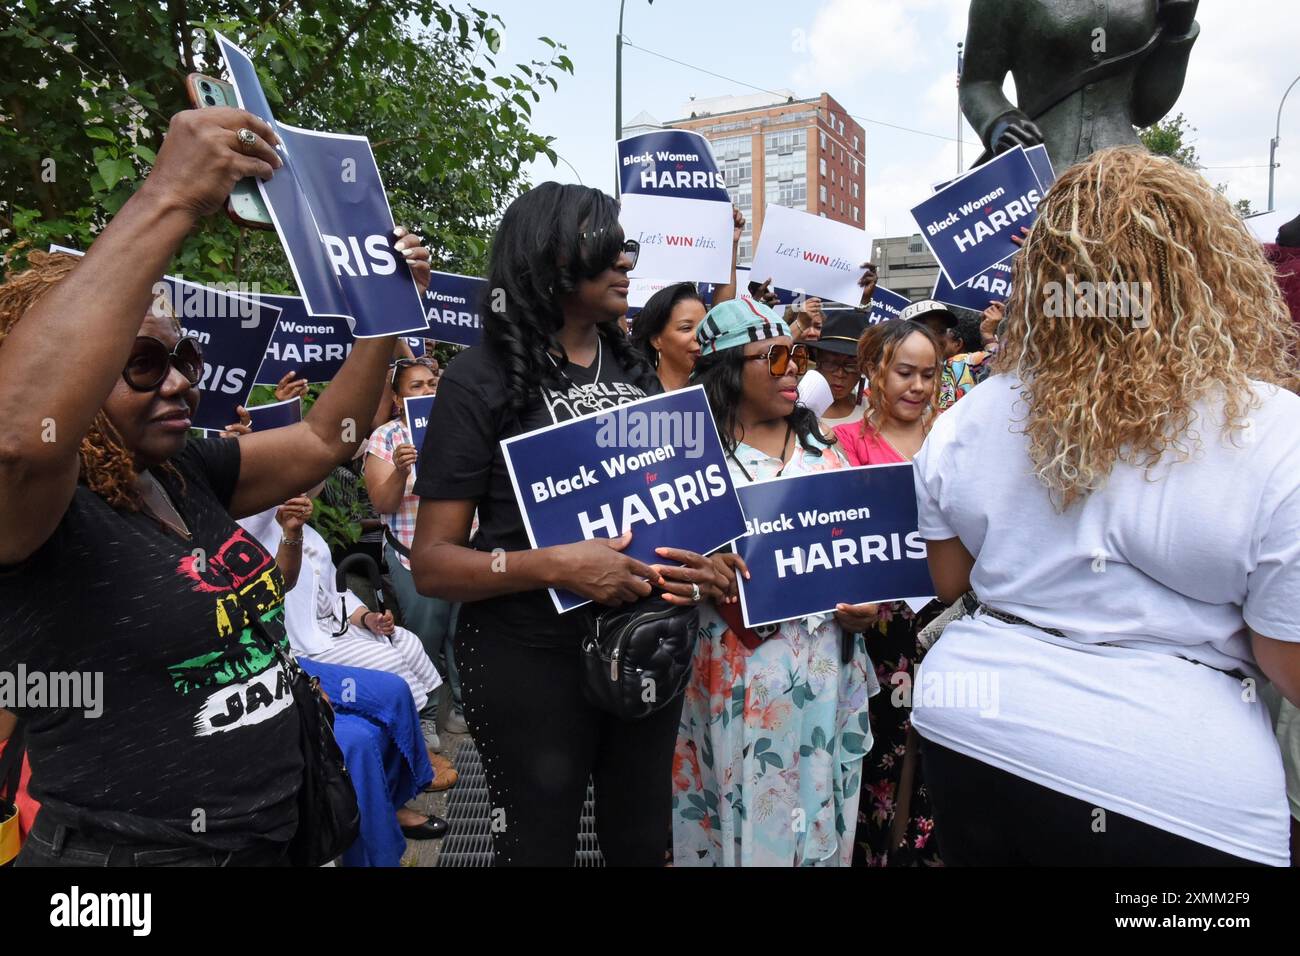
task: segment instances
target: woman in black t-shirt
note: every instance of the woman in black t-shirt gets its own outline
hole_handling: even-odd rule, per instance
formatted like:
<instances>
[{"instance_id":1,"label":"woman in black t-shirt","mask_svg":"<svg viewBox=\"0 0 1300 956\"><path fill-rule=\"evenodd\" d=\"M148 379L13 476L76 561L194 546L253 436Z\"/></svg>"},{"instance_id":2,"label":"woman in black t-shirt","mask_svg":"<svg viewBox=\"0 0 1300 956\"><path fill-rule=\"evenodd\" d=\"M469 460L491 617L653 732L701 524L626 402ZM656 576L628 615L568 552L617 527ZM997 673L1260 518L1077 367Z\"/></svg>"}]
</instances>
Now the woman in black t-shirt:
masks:
<instances>
[{"instance_id":1,"label":"woman in black t-shirt","mask_svg":"<svg viewBox=\"0 0 1300 956\"><path fill-rule=\"evenodd\" d=\"M337 376L300 424L235 438L186 441L205 365L197 344L153 295L172 257L200 217L220 209L239 178L269 178L280 164L272 128L244 110L213 107L174 116L152 172L81 259L31 252L28 269L0 286L0 599L0 672L43 676L48 689L60 685L59 699L27 693L15 709L27 722L32 794L43 805L18 861L22 865L281 863L298 824L296 801L303 770L293 698L271 652L253 638L249 615L256 612L283 647L283 582L273 558L234 523L313 486L353 453L377 402L394 339L359 339ZM427 253L408 235L395 246L427 281Z\"/></svg>"},{"instance_id":2,"label":"woman in black t-shirt","mask_svg":"<svg viewBox=\"0 0 1300 956\"><path fill-rule=\"evenodd\" d=\"M669 831L671 764L681 698L641 721L623 722L586 703L581 690L579 646L588 618L584 611L558 615L545 589L565 588L606 606L629 602L663 588L671 603L689 603L694 583L705 598L720 597L728 583L707 557L662 548L660 556L686 566L648 566L621 553L631 536L531 550L500 447L500 440L662 391L653 372L628 344L616 322L626 310L628 273L635 263L637 244L624 241L615 200L592 188L546 183L521 196L506 211L493 244L484 310L484 344L456 356L441 379L417 473L415 492L421 498L411 566L420 592L463 603L454 644L469 725L483 757L493 808L494 846L498 865L571 865L575 859L578 824L589 777L595 784L597 832L601 851L610 865L662 864ZM480 528L469 541L476 510Z\"/></svg>"}]
</instances>

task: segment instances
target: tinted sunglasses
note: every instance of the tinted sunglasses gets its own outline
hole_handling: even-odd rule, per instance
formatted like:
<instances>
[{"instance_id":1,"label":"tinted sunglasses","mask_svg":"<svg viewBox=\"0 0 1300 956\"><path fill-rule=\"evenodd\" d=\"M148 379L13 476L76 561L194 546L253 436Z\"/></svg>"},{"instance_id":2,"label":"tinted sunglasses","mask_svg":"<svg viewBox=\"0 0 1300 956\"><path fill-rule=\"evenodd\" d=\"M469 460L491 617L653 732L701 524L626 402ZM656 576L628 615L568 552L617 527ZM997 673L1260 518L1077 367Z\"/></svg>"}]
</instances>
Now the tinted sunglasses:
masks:
<instances>
[{"instance_id":1,"label":"tinted sunglasses","mask_svg":"<svg viewBox=\"0 0 1300 956\"><path fill-rule=\"evenodd\" d=\"M746 356L745 361L762 360L767 359L769 373L773 378L778 378L786 374L792 361L798 374L802 376L806 372L809 360L808 352L804 345L789 346L781 344L774 344L766 352L751 356Z\"/></svg>"},{"instance_id":2,"label":"tinted sunglasses","mask_svg":"<svg viewBox=\"0 0 1300 956\"><path fill-rule=\"evenodd\" d=\"M395 389L399 372L405 368L417 365L423 366L432 370L433 366L432 361L426 357L421 357L412 359L405 358L399 359L394 363L392 373L391 384Z\"/></svg>"},{"instance_id":3,"label":"tinted sunglasses","mask_svg":"<svg viewBox=\"0 0 1300 956\"><path fill-rule=\"evenodd\" d=\"M630 261L629 271L635 268L639 255L640 245L639 241L627 239L623 242L619 249L619 255L626 255ZM579 234L579 239L585 242L595 240L605 234L606 229L599 229Z\"/></svg>"},{"instance_id":4,"label":"tinted sunglasses","mask_svg":"<svg viewBox=\"0 0 1300 956\"><path fill-rule=\"evenodd\" d=\"M190 386L196 386L203 376L204 364L199 343L195 337L187 335L181 338L173 349L168 349L164 342L151 336L137 336L134 347L122 374L126 384L135 391L146 392L156 389L165 381L173 367L185 377Z\"/></svg>"}]
</instances>

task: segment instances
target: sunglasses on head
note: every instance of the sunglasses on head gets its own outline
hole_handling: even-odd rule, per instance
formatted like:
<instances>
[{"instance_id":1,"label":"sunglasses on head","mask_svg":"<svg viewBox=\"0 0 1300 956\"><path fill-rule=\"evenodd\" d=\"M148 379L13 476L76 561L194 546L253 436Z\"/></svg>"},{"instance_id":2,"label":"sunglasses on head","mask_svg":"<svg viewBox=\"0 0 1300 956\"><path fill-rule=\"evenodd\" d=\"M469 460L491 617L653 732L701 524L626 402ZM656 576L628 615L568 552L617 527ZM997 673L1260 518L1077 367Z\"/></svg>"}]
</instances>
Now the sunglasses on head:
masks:
<instances>
[{"instance_id":1,"label":"sunglasses on head","mask_svg":"<svg viewBox=\"0 0 1300 956\"><path fill-rule=\"evenodd\" d=\"M635 240L626 239L619 248L619 255L627 256L630 261L629 271L635 268L639 255L640 243ZM606 233L607 229L600 229L582 233L579 237L581 241L588 242L598 239Z\"/></svg>"},{"instance_id":2,"label":"sunglasses on head","mask_svg":"<svg viewBox=\"0 0 1300 956\"><path fill-rule=\"evenodd\" d=\"M750 356L746 356L745 360L750 361L767 359L769 373L773 378L778 378L786 374L792 361L798 375L806 373L809 359L807 350L803 345L789 346L782 344L774 344L765 352Z\"/></svg>"},{"instance_id":3,"label":"sunglasses on head","mask_svg":"<svg viewBox=\"0 0 1300 956\"><path fill-rule=\"evenodd\" d=\"M197 339L188 335L181 338L173 349L169 349L164 342L151 336L137 336L134 347L122 374L129 387L136 391L147 392L158 388L165 380L173 367L185 377L190 386L196 386L202 378L204 367L201 348Z\"/></svg>"},{"instance_id":4,"label":"sunglasses on head","mask_svg":"<svg viewBox=\"0 0 1300 956\"><path fill-rule=\"evenodd\" d=\"M412 359L406 358L399 359L394 363L391 384L396 387L397 379L399 374L402 369L417 365L423 366L432 370L433 366L432 361L426 357L421 357Z\"/></svg>"}]
</instances>

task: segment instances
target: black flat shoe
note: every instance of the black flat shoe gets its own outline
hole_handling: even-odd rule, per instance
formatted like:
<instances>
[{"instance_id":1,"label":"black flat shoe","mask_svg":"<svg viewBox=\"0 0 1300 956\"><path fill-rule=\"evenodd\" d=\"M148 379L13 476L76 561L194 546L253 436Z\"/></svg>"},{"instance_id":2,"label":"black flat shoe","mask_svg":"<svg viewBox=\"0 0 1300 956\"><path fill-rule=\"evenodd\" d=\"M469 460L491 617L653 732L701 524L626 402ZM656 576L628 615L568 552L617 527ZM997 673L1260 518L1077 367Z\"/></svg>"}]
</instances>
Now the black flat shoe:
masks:
<instances>
[{"instance_id":1,"label":"black flat shoe","mask_svg":"<svg viewBox=\"0 0 1300 956\"><path fill-rule=\"evenodd\" d=\"M402 826L401 829L404 836L409 839L416 840L426 840L443 838L450 827L447 821L435 815L430 815L428 820L420 825L412 826Z\"/></svg>"}]
</instances>

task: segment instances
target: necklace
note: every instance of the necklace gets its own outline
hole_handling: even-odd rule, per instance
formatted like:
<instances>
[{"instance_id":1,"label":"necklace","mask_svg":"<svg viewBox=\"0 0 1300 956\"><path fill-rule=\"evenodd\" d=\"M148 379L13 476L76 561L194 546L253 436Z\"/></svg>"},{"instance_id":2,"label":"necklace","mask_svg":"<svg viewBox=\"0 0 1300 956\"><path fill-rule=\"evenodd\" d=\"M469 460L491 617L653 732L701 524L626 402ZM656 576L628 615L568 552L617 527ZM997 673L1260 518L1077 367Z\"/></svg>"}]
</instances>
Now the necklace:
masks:
<instances>
[{"instance_id":1,"label":"necklace","mask_svg":"<svg viewBox=\"0 0 1300 956\"><path fill-rule=\"evenodd\" d=\"M597 339L597 359L595 365L595 373L593 379L593 383L599 382L602 367L603 357L603 343L598 334ZM546 355L557 369L560 369L559 364L551 353L547 350ZM569 382L571 387L576 387L570 380ZM566 381L568 381L568 376L564 375ZM561 369L561 374L564 374Z\"/></svg>"},{"instance_id":2,"label":"necklace","mask_svg":"<svg viewBox=\"0 0 1300 956\"><path fill-rule=\"evenodd\" d=\"M872 427L880 437L899 458L906 461L912 461L912 456L901 452L886 435L873 419L867 418Z\"/></svg>"},{"instance_id":3,"label":"necklace","mask_svg":"<svg viewBox=\"0 0 1300 956\"><path fill-rule=\"evenodd\" d=\"M185 540L191 540L192 535L179 512L172 503L165 490L151 472L146 471L141 476L142 503L151 516ZM167 513L174 517L175 521L168 519Z\"/></svg>"}]
</instances>

